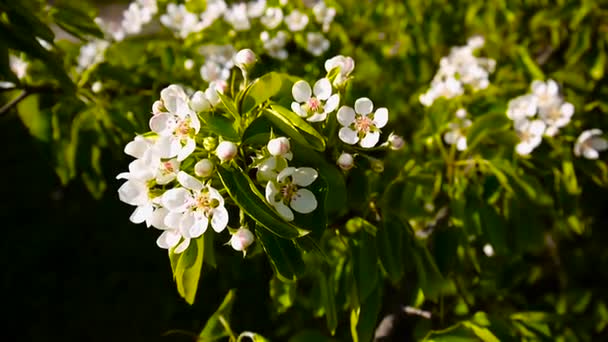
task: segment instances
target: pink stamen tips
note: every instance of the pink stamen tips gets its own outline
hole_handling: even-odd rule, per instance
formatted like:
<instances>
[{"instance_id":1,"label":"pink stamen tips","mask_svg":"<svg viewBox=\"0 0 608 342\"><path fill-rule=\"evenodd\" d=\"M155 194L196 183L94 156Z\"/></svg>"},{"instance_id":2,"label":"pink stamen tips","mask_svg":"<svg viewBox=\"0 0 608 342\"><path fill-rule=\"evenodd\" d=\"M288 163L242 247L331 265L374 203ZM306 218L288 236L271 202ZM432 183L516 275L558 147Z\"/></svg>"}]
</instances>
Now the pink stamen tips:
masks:
<instances>
[{"instance_id":1,"label":"pink stamen tips","mask_svg":"<svg viewBox=\"0 0 608 342\"><path fill-rule=\"evenodd\" d=\"M355 127L357 131L361 133L365 133L369 132L371 128L375 126L373 122L369 117L365 116L359 116L355 121Z\"/></svg>"},{"instance_id":2,"label":"pink stamen tips","mask_svg":"<svg viewBox=\"0 0 608 342\"><path fill-rule=\"evenodd\" d=\"M309 109L313 112L317 112L320 110L321 106L321 102L315 97L311 97L307 102L307 105Z\"/></svg>"}]
</instances>

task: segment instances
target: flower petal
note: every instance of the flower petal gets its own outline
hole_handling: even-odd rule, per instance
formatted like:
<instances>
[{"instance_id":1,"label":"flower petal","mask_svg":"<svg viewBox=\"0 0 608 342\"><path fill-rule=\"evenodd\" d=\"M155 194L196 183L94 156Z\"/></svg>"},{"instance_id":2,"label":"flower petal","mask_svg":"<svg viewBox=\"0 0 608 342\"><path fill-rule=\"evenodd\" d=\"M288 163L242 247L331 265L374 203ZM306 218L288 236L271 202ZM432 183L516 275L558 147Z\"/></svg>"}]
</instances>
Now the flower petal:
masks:
<instances>
[{"instance_id":1,"label":"flower petal","mask_svg":"<svg viewBox=\"0 0 608 342\"><path fill-rule=\"evenodd\" d=\"M290 203L291 208L300 213L305 214L309 213L315 210L318 204L316 199L314 195L310 190L306 189L299 189L295 195L292 199Z\"/></svg>"},{"instance_id":2,"label":"flower petal","mask_svg":"<svg viewBox=\"0 0 608 342\"><path fill-rule=\"evenodd\" d=\"M599 155L598 151L592 148L588 148L588 147L583 149L583 154L585 158L594 160L597 159L598 159Z\"/></svg>"},{"instance_id":3,"label":"flower petal","mask_svg":"<svg viewBox=\"0 0 608 342\"><path fill-rule=\"evenodd\" d=\"M173 251L174 254L180 254L186 250L189 246L190 242L190 238L185 238Z\"/></svg>"},{"instance_id":4,"label":"flower petal","mask_svg":"<svg viewBox=\"0 0 608 342\"><path fill-rule=\"evenodd\" d=\"M315 169L308 167L300 167L302 168L297 168L293 174L293 183L300 186L305 187L309 185L315 181L318 177L318 173Z\"/></svg>"},{"instance_id":5,"label":"flower petal","mask_svg":"<svg viewBox=\"0 0 608 342\"><path fill-rule=\"evenodd\" d=\"M385 126L387 124L388 120L388 109L383 107L377 109L374 115L374 119L373 121L375 124L377 128L381 128Z\"/></svg>"},{"instance_id":6,"label":"flower petal","mask_svg":"<svg viewBox=\"0 0 608 342\"><path fill-rule=\"evenodd\" d=\"M301 105L297 102L292 102L291 107L292 111L302 117L306 117L307 115L307 113L303 110Z\"/></svg>"},{"instance_id":7,"label":"flower petal","mask_svg":"<svg viewBox=\"0 0 608 342\"><path fill-rule=\"evenodd\" d=\"M278 201L280 202L274 202L273 205L277 211L279 215L285 219L287 221L293 221L294 217L294 215L290 208L283 203L284 202Z\"/></svg>"},{"instance_id":8,"label":"flower petal","mask_svg":"<svg viewBox=\"0 0 608 342\"><path fill-rule=\"evenodd\" d=\"M357 132L347 127L344 127L340 129L338 134L341 141L348 144L352 145L358 142L359 140L359 136L358 138Z\"/></svg>"},{"instance_id":9,"label":"flower petal","mask_svg":"<svg viewBox=\"0 0 608 342\"><path fill-rule=\"evenodd\" d=\"M296 101L300 103L307 101L311 97L312 93L312 91L309 84L306 81L300 80L295 83L294 84L292 88L292 94L295 100Z\"/></svg>"},{"instance_id":10,"label":"flower petal","mask_svg":"<svg viewBox=\"0 0 608 342\"><path fill-rule=\"evenodd\" d=\"M189 156L195 150L196 146L195 140L191 138L187 138L186 143L186 145L181 148L177 155L177 160L181 162Z\"/></svg>"},{"instance_id":11,"label":"flower petal","mask_svg":"<svg viewBox=\"0 0 608 342\"><path fill-rule=\"evenodd\" d=\"M372 101L368 98L367 97L363 97L356 100L355 103L354 108L355 106L355 112L359 114L364 115L370 114L373 110L373 105Z\"/></svg>"},{"instance_id":12,"label":"flower petal","mask_svg":"<svg viewBox=\"0 0 608 342\"><path fill-rule=\"evenodd\" d=\"M355 118L355 112L352 107L345 106L343 106L338 110L337 115L337 119L339 123L343 126L348 126L352 124L354 122Z\"/></svg>"},{"instance_id":13,"label":"flower petal","mask_svg":"<svg viewBox=\"0 0 608 342\"><path fill-rule=\"evenodd\" d=\"M211 225L214 231L218 232L219 233L225 229L227 225L229 220L229 216L228 212L223 205L218 207L213 210L213 211L211 219Z\"/></svg>"},{"instance_id":14,"label":"flower petal","mask_svg":"<svg viewBox=\"0 0 608 342\"><path fill-rule=\"evenodd\" d=\"M197 191L201 191L203 187L203 185L200 181L183 171L180 171L177 176L178 182L184 187L188 189Z\"/></svg>"},{"instance_id":15,"label":"flower petal","mask_svg":"<svg viewBox=\"0 0 608 342\"><path fill-rule=\"evenodd\" d=\"M295 167L287 167L281 171L277 176L277 180L278 182L282 182L286 177L291 176L295 173L296 169Z\"/></svg>"},{"instance_id":16,"label":"flower petal","mask_svg":"<svg viewBox=\"0 0 608 342\"><path fill-rule=\"evenodd\" d=\"M375 146L379 140L380 135L381 134L377 131L373 132L368 132L364 137L359 143L361 147L367 148L371 148Z\"/></svg>"},{"instance_id":17,"label":"flower petal","mask_svg":"<svg viewBox=\"0 0 608 342\"><path fill-rule=\"evenodd\" d=\"M273 181L269 181L266 186L265 193L265 197L268 202L272 204L273 202L274 204L274 198L277 193L278 193L278 188L277 190L276 186Z\"/></svg>"},{"instance_id":18,"label":"flower petal","mask_svg":"<svg viewBox=\"0 0 608 342\"><path fill-rule=\"evenodd\" d=\"M330 81L326 78L323 78L319 80L314 84L314 93L317 98L321 100L326 100L331 96L332 88Z\"/></svg>"},{"instance_id":19,"label":"flower petal","mask_svg":"<svg viewBox=\"0 0 608 342\"><path fill-rule=\"evenodd\" d=\"M307 121L312 122L319 122L323 121L327 118L327 114L325 113L317 113L306 119Z\"/></svg>"},{"instance_id":20,"label":"flower petal","mask_svg":"<svg viewBox=\"0 0 608 342\"><path fill-rule=\"evenodd\" d=\"M191 192L183 188L174 188L165 192L162 196L161 201L162 205L172 212L176 212L180 213L185 211L189 204L189 202L192 198ZM170 227L172 226L167 223Z\"/></svg>"},{"instance_id":21,"label":"flower petal","mask_svg":"<svg viewBox=\"0 0 608 342\"><path fill-rule=\"evenodd\" d=\"M462 151L466 150L467 146L467 142L466 137L462 136L460 136L457 141L457 149L458 151Z\"/></svg>"},{"instance_id":22,"label":"flower petal","mask_svg":"<svg viewBox=\"0 0 608 342\"><path fill-rule=\"evenodd\" d=\"M151 117L149 121L149 125L151 130L162 136L169 135L175 130L176 126L176 122L174 118L174 115L166 113L161 113Z\"/></svg>"},{"instance_id":23,"label":"flower petal","mask_svg":"<svg viewBox=\"0 0 608 342\"><path fill-rule=\"evenodd\" d=\"M171 212L167 213L163 221L164 225L168 228L173 230L177 230L184 214L182 213L174 212Z\"/></svg>"},{"instance_id":24,"label":"flower petal","mask_svg":"<svg viewBox=\"0 0 608 342\"><path fill-rule=\"evenodd\" d=\"M193 224L190 228L189 233L189 237L194 238L196 238L204 234L208 227L209 223L209 222L208 218L203 216L199 218L195 219Z\"/></svg>"},{"instance_id":25,"label":"flower petal","mask_svg":"<svg viewBox=\"0 0 608 342\"><path fill-rule=\"evenodd\" d=\"M339 94L335 94L331 96L330 96L326 103L325 102L324 111L326 113L330 113L334 111L338 107L340 98Z\"/></svg>"},{"instance_id":26,"label":"flower petal","mask_svg":"<svg viewBox=\"0 0 608 342\"><path fill-rule=\"evenodd\" d=\"M164 231L158 238L156 241L157 245L161 248L165 249L169 249L173 247L178 244L180 239L181 239L181 235L176 231L172 230L167 230L169 231Z\"/></svg>"},{"instance_id":27,"label":"flower petal","mask_svg":"<svg viewBox=\"0 0 608 342\"><path fill-rule=\"evenodd\" d=\"M148 219L153 213L153 207L150 203L149 205L139 206L137 207L130 217L130 221L136 224L142 223Z\"/></svg>"}]
</instances>

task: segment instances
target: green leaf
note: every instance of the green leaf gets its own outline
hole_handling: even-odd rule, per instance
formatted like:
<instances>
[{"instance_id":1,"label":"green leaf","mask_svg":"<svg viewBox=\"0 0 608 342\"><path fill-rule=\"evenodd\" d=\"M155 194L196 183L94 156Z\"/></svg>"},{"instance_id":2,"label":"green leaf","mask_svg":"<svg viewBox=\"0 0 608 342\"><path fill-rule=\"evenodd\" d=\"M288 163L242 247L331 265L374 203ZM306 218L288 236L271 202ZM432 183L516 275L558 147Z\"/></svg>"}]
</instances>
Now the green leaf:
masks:
<instances>
[{"instance_id":1,"label":"green leaf","mask_svg":"<svg viewBox=\"0 0 608 342\"><path fill-rule=\"evenodd\" d=\"M351 335L353 339L353 342L364 341L371 341L377 326L378 317L382 304L382 286L376 286L373 291L358 309L353 310L351 313Z\"/></svg>"},{"instance_id":2,"label":"green leaf","mask_svg":"<svg viewBox=\"0 0 608 342\"><path fill-rule=\"evenodd\" d=\"M233 117L236 122L240 121L240 115L238 110L233 100L227 96L222 93L218 92L217 91L217 95L218 95L228 114L229 114Z\"/></svg>"},{"instance_id":3,"label":"green leaf","mask_svg":"<svg viewBox=\"0 0 608 342\"><path fill-rule=\"evenodd\" d=\"M283 281L292 282L296 280L305 270L305 265L302 259L301 252L294 242L291 240L284 239L271 233L264 229L256 229L255 233L264 250L268 256L277 276Z\"/></svg>"},{"instance_id":4,"label":"green leaf","mask_svg":"<svg viewBox=\"0 0 608 342\"><path fill-rule=\"evenodd\" d=\"M21 120L33 137L43 142L49 142L51 138L51 123L50 121L51 117L46 113L39 111L39 95L34 94L28 96L20 102L17 106L18 113Z\"/></svg>"},{"instance_id":5,"label":"green leaf","mask_svg":"<svg viewBox=\"0 0 608 342\"><path fill-rule=\"evenodd\" d=\"M477 342L481 341L486 342L498 342L499 340L491 331L487 329L474 324L468 321L464 321L457 324L446 329L437 331L431 331L424 339L424 341L433 342Z\"/></svg>"},{"instance_id":6,"label":"green leaf","mask_svg":"<svg viewBox=\"0 0 608 342\"><path fill-rule=\"evenodd\" d=\"M316 330L304 330L299 332L288 340L290 342L330 342L334 340L324 335L320 332Z\"/></svg>"},{"instance_id":7,"label":"green leaf","mask_svg":"<svg viewBox=\"0 0 608 342\"><path fill-rule=\"evenodd\" d=\"M384 270L393 284L398 284L401 280L404 274L403 259L403 241L407 232L406 227L402 225L399 219L391 214L387 213L383 219L383 224L376 234L376 243L379 260Z\"/></svg>"},{"instance_id":8,"label":"green leaf","mask_svg":"<svg viewBox=\"0 0 608 342\"><path fill-rule=\"evenodd\" d=\"M297 80L297 78L289 75L275 72L270 72L257 79L246 89L243 100L241 104L241 113L247 113L257 106L261 104L281 92L286 92L291 93L291 87Z\"/></svg>"},{"instance_id":9,"label":"green leaf","mask_svg":"<svg viewBox=\"0 0 608 342\"><path fill-rule=\"evenodd\" d=\"M190 304L194 303L203 262L204 248L204 235L191 241L189 247L183 252L179 254L175 254L172 249L169 254L172 270L179 294Z\"/></svg>"},{"instance_id":10,"label":"green leaf","mask_svg":"<svg viewBox=\"0 0 608 342\"><path fill-rule=\"evenodd\" d=\"M242 332L237 338L237 342L243 341L247 341L247 342L251 341L256 342L268 342L270 341L261 335L256 333L245 331L247 332ZM248 340L243 340L246 338Z\"/></svg>"},{"instance_id":11,"label":"green leaf","mask_svg":"<svg viewBox=\"0 0 608 342\"><path fill-rule=\"evenodd\" d=\"M231 335L227 329L227 322L230 317L235 298L235 290L233 289L228 292L220 306L216 311L207 321L204 327L199 335L199 339L203 341L214 341Z\"/></svg>"},{"instance_id":12,"label":"green leaf","mask_svg":"<svg viewBox=\"0 0 608 342\"><path fill-rule=\"evenodd\" d=\"M87 36L91 36L99 38L103 38L104 37L103 33L89 15L80 9L64 3L62 4L57 4L51 9L50 14L56 24L69 33L83 40L87 41Z\"/></svg>"},{"instance_id":13,"label":"green leaf","mask_svg":"<svg viewBox=\"0 0 608 342\"><path fill-rule=\"evenodd\" d=\"M263 227L276 235L287 239L291 239L305 235L309 232L308 231L297 227L281 218L277 213L266 204L264 197L260 194L255 185L243 170L238 167L232 167L218 166L218 172L221 180L230 196L246 213Z\"/></svg>"},{"instance_id":14,"label":"green leaf","mask_svg":"<svg viewBox=\"0 0 608 342\"><path fill-rule=\"evenodd\" d=\"M264 111L265 116L274 124L298 143L304 146L320 151L325 151L325 139L311 125L299 116L291 111L279 105L273 104L270 108Z\"/></svg>"},{"instance_id":15,"label":"green leaf","mask_svg":"<svg viewBox=\"0 0 608 342\"><path fill-rule=\"evenodd\" d=\"M359 239L354 238L350 240L352 252L353 274L358 296L358 302L360 303L364 302L369 295L373 292L378 283L378 269L377 264L378 260L375 242L373 236L364 231L359 233Z\"/></svg>"},{"instance_id":16,"label":"green leaf","mask_svg":"<svg viewBox=\"0 0 608 342\"><path fill-rule=\"evenodd\" d=\"M523 46L518 46L517 51L521 60L528 72L532 77L533 79L544 80L544 75L541 69L538 67L529 54L527 49Z\"/></svg>"},{"instance_id":17,"label":"green leaf","mask_svg":"<svg viewBox=\"0 0 608 342\"><path fill-rule=\"evenodd\" d=\"M500 131L507 130L512 123L504 113L492 113L490 114L483 115L475 119L467 134L467 141L468 149L472 149L484 139L487 137L491 137Z\"/></svg>"},{"instance_id":18,"label":"green leaf","mask_svg":"<svg viewBox=\"0 0 608 342\"><path fill-rule=\"evenodd\" d=\"M233 126L233 121L223 116L219 115L206 114L202 116L205 123L204 128L209 130L209 131L222 137L230 141L237 142L240 140L240 136L236 131Z\"/></svg>"},{"instance_id":19,"label":"green leaf","mask_svg":"<svg viewBox=\"0 0 608 342\"><path fill-rule=\"evenodd\" d=\"M335 282L333 272L319 272L319 281L321 292L322 301L325 311L326 323L329 330L332 336L334 335L338 324L338 320L336 303L335 298L336 295L334 286Z\"/></svg>"}]
</instances>

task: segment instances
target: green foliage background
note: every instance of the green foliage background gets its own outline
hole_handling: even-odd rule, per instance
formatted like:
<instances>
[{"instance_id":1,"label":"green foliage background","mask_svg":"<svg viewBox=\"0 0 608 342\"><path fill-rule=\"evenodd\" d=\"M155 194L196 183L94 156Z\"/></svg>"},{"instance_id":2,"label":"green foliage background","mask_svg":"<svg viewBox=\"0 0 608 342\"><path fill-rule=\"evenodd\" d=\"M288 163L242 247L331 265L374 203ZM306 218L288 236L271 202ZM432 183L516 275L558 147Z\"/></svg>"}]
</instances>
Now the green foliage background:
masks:
<instances>
[{"instance_id":1,"label":"green foliage background","mask_svg":"<svg viewBox=\"0 0 608 342\"><path fill-rule=\"evenodd\" d=\"M7 64L8 50L23 52L32 63L24 84L31 95L0 118L0 140L4 148L2 175L3 255L2 289L12 325L1 333L23 340L135 340L190 341L202 331L209 336L226 335L212 315L232 288L236 290L221 311L236 333L249 329L272 340L307 341L369 339L382 317L396 315L395 340L504 340L592 341L606 339L608 265L606 191L608 171L604 156L598 162L572 158L573 141L584 128L607 128L608 90L606 79L608 36L608 7L605 1L334 1L339 13L329 37L333 45L325 57L341 54L352 56L357 64L349 101L364 95L389 108L392 117L388 128L406 137L407 147L388 158L383 176L355 170L348 180L348 211L362 217L344 223L338 214L321 246L332 262L324 263L312 254L282 260L275 268L300 275L297 285L280 281L263 252L244 259L224 246L227 234L206 242L216 246L215 264L205 259L195 305L189 307L176 293L167 256L154 245L156 236L127 221L131 210L117 201L115 174L129 163L121 151L134 132L146 132L149 108L164 85L181 82L203 88L203 82L182 69L185 58L197 58L191 46L170 38L168 31L136 38L111 46L102 65L78 76L72 68L80 45L64 41L56 42L60 52L46 52L33 37L53 39L46 25L53 22L83 38L102 34L90 20L95 9L77 1L56 1L51 11L40 1L0 1L3 18L0 28L0 76L17 83ZM565 99L575 105L577 114L558 139L543 143L530 160L513 155L513 135L503 114L508 100L527 91L531 80L553 78L563 87ZM418 102L418 96L426 90L442 56L474 34L485 36L483 55L496 59L497 67L488 90L454 101L440 101L426 111ZM441 150L432 138L444 130L450 114L464 104L475 119L475 133L469 133L470 150L461 155ZM323 57L313 58L294 43L288 65L264 57L254 75L275 69L312 80L323 75ZM431 312L431 319L401 312L405 305ZM99 78L108 90L98 97L88 89ZM446 218L424 209L428 202L449 212ZM488 259L481 251L485 243L493 244L497 256ZM5 104L19 92L1 93ZM242 39L235 47L249 47L252 40ZM385 217L380 223L373 220L376 209Z\"/></svg>"}]
</instances>

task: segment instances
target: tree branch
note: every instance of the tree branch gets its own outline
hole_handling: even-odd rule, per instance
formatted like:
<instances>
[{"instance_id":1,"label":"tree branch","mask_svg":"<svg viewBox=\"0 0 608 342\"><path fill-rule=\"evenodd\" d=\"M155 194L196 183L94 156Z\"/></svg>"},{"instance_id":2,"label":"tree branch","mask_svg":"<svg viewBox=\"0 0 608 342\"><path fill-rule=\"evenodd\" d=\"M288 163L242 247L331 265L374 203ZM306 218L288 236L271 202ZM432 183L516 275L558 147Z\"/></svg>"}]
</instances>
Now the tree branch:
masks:
<instances>
[{"instance_id":1,"label":"tree branch","mask_svg":"<svg viewBox=\"0 0 608 342\"><path fill-rule=\"evenodd\" d=\"M4 115L7 112L13 107L15 106L29 95L32 94L26 89L21 92L21 93L6 104L1 108L0 109L0 116Z\"/></svg>"}]
</instances>

